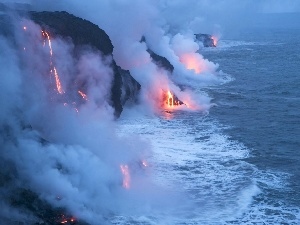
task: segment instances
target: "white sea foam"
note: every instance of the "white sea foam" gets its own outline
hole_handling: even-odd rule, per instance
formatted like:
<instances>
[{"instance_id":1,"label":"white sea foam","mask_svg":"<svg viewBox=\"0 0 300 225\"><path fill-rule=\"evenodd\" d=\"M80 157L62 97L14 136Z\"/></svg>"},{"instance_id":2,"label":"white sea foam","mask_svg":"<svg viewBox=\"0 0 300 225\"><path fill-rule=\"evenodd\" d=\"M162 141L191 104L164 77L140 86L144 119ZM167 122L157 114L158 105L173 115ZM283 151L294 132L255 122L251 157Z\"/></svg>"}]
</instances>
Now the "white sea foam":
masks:
<instances>
[{"instance_id":1,"label":"white sea foam","mask_svg":"<svg viewBox=\"0 0 300 225\"><path fill-rule=\"evenodd\" d=\"M168 224L178 223L179 224L185 223L189 224L192 221L224 221L228 219L234 218L242 214L244 209L251 203L253 196L259 193L259 189L251 178L252 174L256 170L253 166L243 161L238 160L248 157L249 151L241 144L235 141L230 140L222 131L217 122L210 119L200 113L184 112L186 113L175 113L175 118L171 119L163 118L147 118L131 119L121 118L119 122L119 131L120 135L139 134L141 138L150 141L153 148L153 156L148 160L153 169L152 179L159 185L170 188L176 188L187 195L188 201L191 201L195 207L190 213L194 215L190 221L185 218L172 218Z\"/></svg>"},{"instance_id":2,"label":"white sea foam","mask_svg":"<svg viewBox=\"0 0 300 225\"><path fill-rule=\"evenodd\" d=\"M273 171L260 171L253 165L244 161L249 155L249 150L241 143L233 140L228 136L224 134L224 127L215 120L198 112L176 112L172 115L167 114L158 118L137 116L136 118L123 116L118 122L119 126L119 135L124 136L131 134L137 135L151 143L153 150L153 155L148 159L151 166L151 178L158 185L178 191L195 207L184 212L178 212L177 216L163 215L147 215L136 218L120 217L114 220L114 224L215 224L252 224L270 221L275 225L279 221L283 222L290 217L290 225L299 218L299 210L287 208L282 204L273 207L272 203L264 202L254 202L257 197L264 196L263 190L259 187L263 184L272 188L283 188L285 174L280 174ZM276 210L281 212L276 216ZM273 214L268 216L268 212L273 212ZM183 215L185 213L190 215Z\"/></svg>"}]
</instances>

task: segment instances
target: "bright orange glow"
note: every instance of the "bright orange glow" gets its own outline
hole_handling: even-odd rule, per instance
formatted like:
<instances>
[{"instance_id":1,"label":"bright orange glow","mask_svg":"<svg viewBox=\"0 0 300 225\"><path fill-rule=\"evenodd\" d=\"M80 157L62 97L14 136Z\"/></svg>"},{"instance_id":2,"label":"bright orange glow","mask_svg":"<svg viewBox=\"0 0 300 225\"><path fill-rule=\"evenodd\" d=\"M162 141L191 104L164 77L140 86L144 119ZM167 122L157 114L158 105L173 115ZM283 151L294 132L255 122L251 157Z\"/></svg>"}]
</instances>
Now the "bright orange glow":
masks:
<instances>
[{"instance_id":1,"label":"bright orange glow","mask_svg":"<svg viewBox=\"0 0 300 225\"><path fill-rule=\"evenodd\" d=\"M41 32L44 38L45 37L46 37L50 51L50 64L51 68L50 73L53 74L54 72L54 76L57 90L59 94L63 94L65 93L62 87L61 81L60 80L59 75L55 66L54 67L53 64L52 58L53 56L53 52L51 40L50 36L48 32L42 30ZM43 46L45 46L45 44L46 40L44 40ZM53 68L51 67L53 66Z\"/></svg>"},{"instance_id":2,"label":"bright orange glow","mask_svg":"<svg viewBox=\"0 0 300 225\"><path fill-rule=\"evenodd\" d=\"M51 58L53 54L52 45L51 41L50 36L46 31L42 31L43 36L47 36L46 37L48 41L48 45L50 50L50 52Z\"/></svg>"},{"instance_id":3,"label":"bright orange glow","mask_svg":"<svg viewBox=\"0 0 300 225\"><path fill-rule=\"evenodd\" d=\"M56 83L57 91L61 94L65 93L64 92L64 91L61 84L59 77L59 76L55 67L52 69L54 70L54 74Z\"/></svg>"},{"instance_id":4,"label":"bright orange glow","mask_svg":"<svg viewBox=\"0 0 300 225\"><path fill-rule=\"evenodd\" d=\"M129 189L130 187L130 176L129 169L128 165L120 165L120 168L123 175L123 186L125 189Z\"/></svg>"},{"instance_id":5,"label":"bright orange glow","mask_svg":"<svg viewBox=\"0 0 300 225\"><path fill-rule=\"evenodd\" d=\"M88 98L86 94L81 91L78 91L78 92L84 100L88 101Z\"/></svg>"},{"instance_id":6,"label":"bright orange glow","mask_svg":"<svg viewBox=\"0 0 300 225\"><path fill-rule=\"evenodd\" d=\"M167 119L169 120L173 118L174 118L173 112L175 111L173 110L198 110L201 108L191 97L187 92L182 92L180 95L180 99L174 94L170 91L165 91L167 92L163 92L160 107L162 107L164 111L162 115Z\"/></svg>"},{"instance_id":7,"label":"bright orange glow","mask_svg":"<svg viewBox=\"0 0 300 225\"><path fill-rule=\"evenodd\" d=\"M174 106L180 106L178 105L184 104L184 103L180 101L177 97L172 94L171 91L167 91L167 93L165 93L163 98L165 102L165 106L168 108L174 108Z\"/></svg>"},{"instance_id":8,"label":"bright orange glow","mask_svg":"<svg viewBox=\"0 0 300 225\"><path fill-rule=\"evenodd\" d=\"M174 101L173 96L169 90L167 93L167 105L171 107L175 106L174 105Z\"/></svg>"},{"instance_id":9,"label":"bright orange glow","mask_svg":"<svg viewBox=\"0 0 300 225\"><path fill-rule=\"evenodd\" d=\"M72 217L66 216L62 214L61 217L60 223L63 224L67 224L72 223L72 225L75 221L76 223L76 221L75 217Z\"/></svg>"},{"instance_id":10,"label":"bright orange glow","mask_svg":"<svg viewBox=\"0 0 300 225\"><path fill-rule=\"evenodd\" d=\"M215 47L217 46L218 42L218 38L214 36L212 36L213 44Z\"/></svg>"},{"instance_id":11,"label":"bright orange glow","mask_svg":"<svg viewBox=\"0 0 300 225\"><path fill-rule=\"evenodd\" d=\"M185 54L180 57L181 64L182 62L188 70L194 70L195 72L195 73L199 74L202 70L199 60L196 53L191 53L193 54Z\"/></svg>"}]
</instances>

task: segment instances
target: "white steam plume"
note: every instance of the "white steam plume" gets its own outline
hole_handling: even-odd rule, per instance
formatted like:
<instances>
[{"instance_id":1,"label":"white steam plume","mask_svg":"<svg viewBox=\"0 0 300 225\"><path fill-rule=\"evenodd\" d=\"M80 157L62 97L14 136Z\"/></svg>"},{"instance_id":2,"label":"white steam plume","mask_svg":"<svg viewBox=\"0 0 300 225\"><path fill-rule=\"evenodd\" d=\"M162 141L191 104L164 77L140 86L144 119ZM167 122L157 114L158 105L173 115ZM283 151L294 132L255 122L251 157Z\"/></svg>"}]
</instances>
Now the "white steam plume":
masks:
<instances>
[{"instance_id":1,"label":"white steam plume","mask_svg":"<svg viewBox=\"0 0 300 225\"><path fill-rule=\"evenodd\" d=\"M43 44L46 38L42 36L41 28L32 22L25 20L15 24L15 40L10 40L0 35L0 52L1 90L0 97L2 104L0 113L1 133L1 160L10 162L15 167L17 179L14 185L18 187L17 183L21 184L23 188L32 190L41 198L58 207L66 207L68 211L77 217L83 219L92 224L99 224L107 215L127 213L130 209L136 213L145 212L143 205L148 209L151 205L163 205L162 198L162 192L147 180L141 169L141 160L146 158L149 153L149 146L135 137L119 138L115 133L112 109L107 101L111 85L112 73L109 63L111 59L105 58L99 53L86 50L77 57L73 57L72 53L74 46L50 35L53 53L53 61L49 60L50 56L49 46ZM132 189L126 191L122 186L123 177L119 167L123 164L129 165ZM71 82L85 80L85 89L89 100L83 101L79 95L75 96L78 87ZM65 93L59 94L52 76L49 70L55 66ZM135 193L133 197L131 192Z\"/></svg>"}]
</instances>

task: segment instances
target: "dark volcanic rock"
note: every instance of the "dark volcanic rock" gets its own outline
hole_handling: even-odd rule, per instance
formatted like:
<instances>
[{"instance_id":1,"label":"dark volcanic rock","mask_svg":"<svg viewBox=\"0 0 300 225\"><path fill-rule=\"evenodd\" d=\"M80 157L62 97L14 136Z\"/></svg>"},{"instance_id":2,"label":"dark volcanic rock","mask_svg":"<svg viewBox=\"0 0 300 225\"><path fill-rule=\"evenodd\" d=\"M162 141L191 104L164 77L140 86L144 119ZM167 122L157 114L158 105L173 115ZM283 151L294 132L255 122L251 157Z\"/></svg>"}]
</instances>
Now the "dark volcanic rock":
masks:
<instances>
[{"instance_id":1,"label":"dark volcanic rock","mask_svg":"<svg viewBox=\"0 0 300 225\"><path fill-rule=\"evenodd\" d=\"M141 89L141 85L133 79L133 78L130 74L130 72L126 70L122 70L120 67L118 72L122 75L121 76L123 84L122 89L122 93L121 102L123 106L126 102L130 101L131 105L133 102L133 104L137 102L138 100L137 98L139 90Z\"/></svg>"},{"instance_id":2,"label":"dark volcanic rock","mask_svg":"<svg viewBox=\"0 0 300 225\"><path fill-rule=\"evenodd\" d=\"M35 225L57 225L61 224L72 225L88 225L87 223L78 220L71 215L70 214L66 214L66 210L63 208L54 208L48 203L40 199L38 195L31 191L26 189L18 189L10 200L12 205L13 206L23 210L23 211L27 211L40 221L35 223ZM59 199L56 200L59 201Z\"/></svg>"},{"instance_id":3,"label":"dark volcanic rock","mask_svg":"<svg viewBox=\"0 0 300 225\"><path fill-rule=\"evenodd\" d=\"M156 64L160 67L162 67L167 70L171 72L172 73L174 69L174 67L166 58L159 55L158 55L151 50L149 49L146 51L148 51L151 57L155 64Z\"/></svg>"},{"instance_id":4,"label":"dark volcanic rock","mask_svg":"<svg viewBox=\"0 0 300 225\"><path fill-rule=\"evenodd\" d=\"M113 50L113 46L109 37L105 32L96 25L88 21L75 16L66 12L31 12L31 16L32 20L44 27L46 26L51 28L55 33L64 37L71 37L75 45L89 45L96 48L101 51L104 55L108 55L112 54Z\"/></svg>"},{"instance_id":5,"label":"dark volcanic rock","mask_svg":"<svg viewBox=\"0 0 300 225\"><path fill-rule=\"evenodd\" d=\"M202 42L204 47L216 47L214 40L212 36L213 35L205 34L195 34L196 40L197 40L201 42Z\"/></svg>"},{"instance_id":6,"label":"dark volcanic rock","mask_svg":"<svg viewBox=\"0 0 300 225\"><path fill-rule=\"evenodd\" d=\"M113 46L109 37L105 32L96 25L88 21L75 16L70 14L66 12L31 12L30 15L33 21L48 29L50 28L51 33L67 38L71 38L75 46L82 46L86 45L96 49L102 52L105 56L112 55L113 50ZM122 90L129 86L139 88L134 90L131 89L127 91L131 91L133 92L126 95L129 96L137 95L140 89L139 83L130 75L129 71L122 70L113 60L111 66L113 70L114 74L113 84L111 90L111 99L112 105L115 110L115 116L119 117L128 98L123 98L122 94ZM122 77L123 73L132 78L129 79ZM123 82L131 82L129 84Z\"/></svg>"},{"instance_id":7,"label":"dark volcanic rock","mask_svg":"<svg viewBox=\"0 0 300 225\"><path fill-rule=\"evenodd\" d=\"M172 73L174 69L174 67L169 61L169 60L164 57L159 55L154 52L147 46L147 49L148 53L149 53L151 58L152 58L152 60L156 65L165 69L171 72ZM147 45L146 38L145 39L144 35L140 41L141 42L145 42L146 44Z\"/></svg>"}]
</instances>

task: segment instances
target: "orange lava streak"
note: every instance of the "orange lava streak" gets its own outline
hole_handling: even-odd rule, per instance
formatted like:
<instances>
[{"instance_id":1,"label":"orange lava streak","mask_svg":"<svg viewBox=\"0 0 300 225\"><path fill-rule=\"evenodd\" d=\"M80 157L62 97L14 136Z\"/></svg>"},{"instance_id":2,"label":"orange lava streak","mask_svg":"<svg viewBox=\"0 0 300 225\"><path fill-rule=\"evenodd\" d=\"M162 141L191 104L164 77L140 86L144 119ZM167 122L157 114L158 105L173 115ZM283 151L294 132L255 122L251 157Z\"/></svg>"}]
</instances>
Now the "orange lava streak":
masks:
<instances>
[{"instance_id":1,"label":"orange lava streak","mask_svg":"<svg viewBox=\"0 0 300 225\"><path fill-rule=\"evenodd\" d=\"M55 67L53 68L54 72L54 73L56 84L57 89L60 94L63 94L64 92L64 91L61 84L57 71Z\"/></svg>"},{"instance_id":2,"label":"orange lava streak","mask_svg":"<svg viewBox=\"0 0 300 225\"><path fill-rule=\"evenodd\" d=\"M120 165L120 168L123 175L123 187L127 189L131 188L130 187L130 176L129 169L128 165Z\"/></svg>"},{"instance_id":3,"label":"orange lava streak","mask_svg":"<svg viewBox=\"0 0 300 225\"><path fill-rule=\"evenodd\" d=\"M88 101L88 98L86 94L81 91L78 91L78 92L84 100Z\"/></svg>"},{"instance_id":4,"label":"orange lava streak","mask_svg":"<svg viewBox=\"0 0 300 225\"><path fill-rule=\"evenodd\" d=\"M53 69L51 68L50 72L52 73L50 74L54 73L55 81L57 90L59 94L63 94L65 93L62 87L61 83L57 70L55 66L53 66ZM52 59L53 55L52 43L51 40L50 36L48 32L42 30L42 32L41 30L43 36L47 38L48 44L50 51L50 66L52 67L53 63ZM43 45L44 47L45 45L45 39Z\"/></svg>"},{"instance_id":5,"label":"orange lava streak","mask_svg":"<svg viewBox=\"0 0 300 225\"><path fill-rule=\"evenodd\" d=\"M52 45L51 41L50 36L46 31L42 31L43 36L47 36L46 37L48 41L48 44L50 51L51 58L53 55Z\"/></svg>"},{"instance_id":6,"label":"orange lava streak","mask_svg":"<svg viewBox=\"0 0 300 225\"><path fill-rule=\"evenodd\" d=\"M167 105L171 107L175 106L174 105L174 101L173 96L169 90L167 93Z\"/></svg>"},{"instance_id":7,"label":"orange lava streak","mask_svg":"<svg viewBox=\"0 0 300 225\"><path fill-rule=\"evenodd\" d=\"M179 106L183 104L184 104L184 103L180 101L177 97L172 94L171 91L168 91L164 94L163 101L165 101L164 105L168 108L174 108L175 106Z\"/></svg>"},{"instance_id":8,"label":"orange lava streak","mask_svg":"<svg viewBox=\"0 0 300 225\"><path fill-rule=\"evenodd\" d=\"M215 47L217 46L218 42L218 38L214 36L212 36L213 44Z\"/></svg>"}]
</instances>

